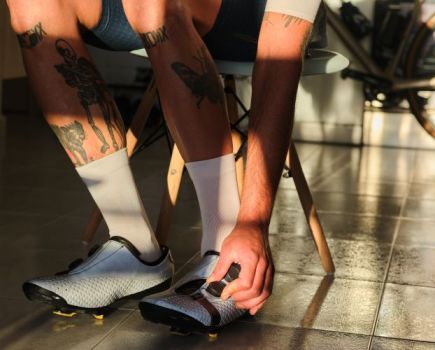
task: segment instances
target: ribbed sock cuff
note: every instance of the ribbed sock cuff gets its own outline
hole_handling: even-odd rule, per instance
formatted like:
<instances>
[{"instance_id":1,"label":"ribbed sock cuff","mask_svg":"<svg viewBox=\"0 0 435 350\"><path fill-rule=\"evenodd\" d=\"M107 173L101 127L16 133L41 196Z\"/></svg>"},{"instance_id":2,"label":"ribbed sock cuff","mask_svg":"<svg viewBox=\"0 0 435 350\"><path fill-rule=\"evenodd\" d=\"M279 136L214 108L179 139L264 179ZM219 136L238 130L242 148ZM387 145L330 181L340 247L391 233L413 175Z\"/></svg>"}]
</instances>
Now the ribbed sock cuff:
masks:
<instances>
[{"instance_id":1,"label":"ribbed sock cuff","mask_svg":"<svg viewBox=\"0 0 435 350\"><path fill-rule=\"evenodd\" d=\"M87 179L91 179L95 177L101 177L101 174L107 175L123 167L128 166L129 160L127 153L127 149L124 148L113 153L95 161L89 163L83 166L77 167L76 170L81 177Z\"/></svg>"}]
</instances>

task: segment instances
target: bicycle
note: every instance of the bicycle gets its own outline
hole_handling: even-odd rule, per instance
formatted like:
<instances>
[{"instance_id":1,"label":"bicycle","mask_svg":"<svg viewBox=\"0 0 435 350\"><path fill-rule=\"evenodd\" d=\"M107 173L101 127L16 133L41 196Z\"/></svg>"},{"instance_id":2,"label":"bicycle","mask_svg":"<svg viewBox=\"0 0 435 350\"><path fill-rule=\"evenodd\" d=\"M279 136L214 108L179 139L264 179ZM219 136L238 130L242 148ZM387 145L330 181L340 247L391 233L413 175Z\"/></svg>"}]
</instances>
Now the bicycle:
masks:
<instances>
[{"instance_id":1,"label":"bicycle","mask_svg":"<svg viewBox=\"0 0 435 350\"><path fill-rule=\"evenodd\" d=\"M435 13L431 14L428 20L420 25L415 33L413 29L418 25L423 5L426 0L414 0L414 7L411 18L405 30L403 39L396 53L385 69L380 67L356 39L337 14L326 4L327 21L355 58L364 67L365 71L360 71L350 68L345 69L342 73L342 77L355 79L364 83L367 100L375 99L378 94L400 93L401 97L406 98L409 104L409 109L420 124L428 134L435 138L435 53L428 50L428 43L435 30ZM403 75L398 74L400 65L403 64Z\"/></svg>"}]
</instances>

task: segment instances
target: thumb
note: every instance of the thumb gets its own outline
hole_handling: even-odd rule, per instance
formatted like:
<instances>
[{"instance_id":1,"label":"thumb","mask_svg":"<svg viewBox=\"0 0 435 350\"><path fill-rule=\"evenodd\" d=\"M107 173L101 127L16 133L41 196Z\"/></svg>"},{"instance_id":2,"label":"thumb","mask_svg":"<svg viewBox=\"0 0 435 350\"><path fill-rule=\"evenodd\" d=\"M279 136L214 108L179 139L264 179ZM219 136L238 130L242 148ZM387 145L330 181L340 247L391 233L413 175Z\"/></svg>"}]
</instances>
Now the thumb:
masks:
<instances>
[{"instance_id":1,"label":"thumb","mask_svg":"<svg viewBox=\"0 0 435 350\"><path fill-rule=\"evenodd\" d=\"M221 255L218 260L217 264L213 272L209 277L207 280L207 284L215 281L219 281L224 278L230 267L233 262L228 256L229 255Z\"/></svg>"}]
</instances>

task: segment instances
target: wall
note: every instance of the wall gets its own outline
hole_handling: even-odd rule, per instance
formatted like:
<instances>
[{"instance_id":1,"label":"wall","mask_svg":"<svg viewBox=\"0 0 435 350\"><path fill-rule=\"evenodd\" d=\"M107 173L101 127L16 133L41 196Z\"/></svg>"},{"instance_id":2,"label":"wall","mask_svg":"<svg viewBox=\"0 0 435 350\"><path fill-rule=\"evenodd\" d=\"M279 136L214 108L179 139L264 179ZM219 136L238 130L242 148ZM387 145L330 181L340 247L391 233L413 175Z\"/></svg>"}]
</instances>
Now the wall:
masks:
<instances>
[{"instance_id":1,"label":"wall","mask_svg":"<svg viewBox=\"0 0 435 350\"><path fill-rule=\"evenodd\" d=\"M0 111L3 106L3 102L5 79L9 82L22 81L21 85L26 86L25 79L25 73L19 46L17 42L15 33L11 30L10 24L9 13L5 1L0 1Z\"/></svg>"},{"instance_id":2,"label":"wall","mask_svg":"<svg viewBox=\"0 0 435 350\"><path fill-rule=\"evenodd\" d=\"M25 73L18 43L17 44L16 36L13 32L10 26L10 21L7 7L4 1L0 1L0 79L6 79L24 77Z\"/></svg>"},{"instance_id":3,"label":"wall","mask_svg":"<svg viewBox=\"0 0 435 350\"><path fill-rule=\"evenodd\" d=\"M358 145L362 143L363 129L363 120L364 98L361 83L350 80L343 80L339 73L330 75L307 77L302 77L299 89L295 115L294 138L300 140L352 144ZM358 68L351 55L334 32L328 26L328 49L339 52L349 58L353 68ZM357 6L368 18L372 18L374 0L353 0L352 3ZM332 8L337 10L341 5L341 1L333 0L327 0L328 5ZM368 48L369 42L365 41L364 45Z\"/></svg>"}]
</instances>

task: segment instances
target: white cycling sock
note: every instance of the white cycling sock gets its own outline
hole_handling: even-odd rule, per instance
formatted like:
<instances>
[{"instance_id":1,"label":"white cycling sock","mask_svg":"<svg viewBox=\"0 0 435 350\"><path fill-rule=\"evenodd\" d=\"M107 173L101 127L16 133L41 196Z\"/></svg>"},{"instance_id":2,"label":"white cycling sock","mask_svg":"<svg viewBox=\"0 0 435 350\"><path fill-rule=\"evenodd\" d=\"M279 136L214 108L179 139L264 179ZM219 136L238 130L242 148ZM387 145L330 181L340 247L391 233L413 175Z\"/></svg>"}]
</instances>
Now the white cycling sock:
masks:
<instances>
[{"instance_id":1,"label":"white cycling sock","mask_svg":"<svg viewBox=\"0 0 435 350\"><path fill-rule=\"evenodd\" d=\"M199 202L201 215L203 232L201 246L201 253L203 254L209 250L220 251L224 239L230 234L236 223L237 218L240 206L240 201L237 184L234 154L230 154L208 160L185 163L194 185Z\"/></svg>"},{"instance_id":2,"label":"white cycling sock","mask_svg":"<svg viewBox=\"0 0 435 350\"><path fill-rule=\"evenodd\" d=\"M109 229L110 236L120 236L130 241L139 251L143 260L150 262L157 260L161 254L160 249L145 211L135 183L129 163L126 149L124 148L110 155L77 168L76 169L78 173L86 185L94 200L101 212Z\"/></svg>"}]
</instances>

